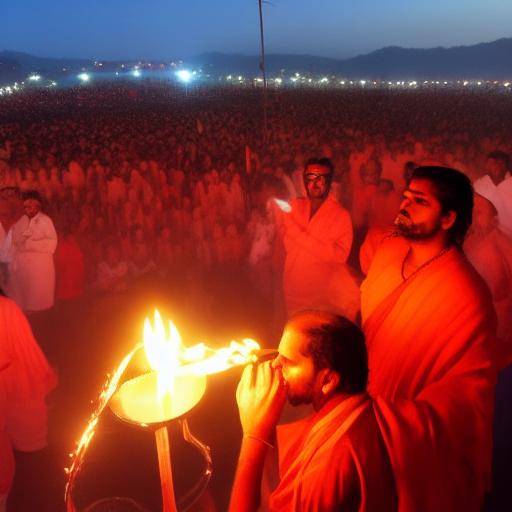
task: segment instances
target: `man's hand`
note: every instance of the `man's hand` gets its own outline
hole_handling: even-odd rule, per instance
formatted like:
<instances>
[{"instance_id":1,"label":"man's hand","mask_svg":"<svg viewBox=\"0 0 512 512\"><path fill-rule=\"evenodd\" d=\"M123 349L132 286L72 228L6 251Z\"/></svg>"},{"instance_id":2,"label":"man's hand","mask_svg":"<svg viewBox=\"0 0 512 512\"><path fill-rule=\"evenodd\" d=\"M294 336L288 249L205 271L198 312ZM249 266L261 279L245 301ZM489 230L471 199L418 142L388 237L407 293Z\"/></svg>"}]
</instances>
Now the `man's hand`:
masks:
<instances>
[{"instance_id":1,"label":"man's hand","mask_svg":"<svg viewBox=\"0 0 512 512\"><path fill-rule=\"evenodd\" d=\"M286 387L280 369L272 369L270 361L257 365L250 365L245 368L237 389L236 395L241 422L244 434L256 437L268 442L272 437L276 425L281 415L286 399Z\"/></svg>"}]
</instances>

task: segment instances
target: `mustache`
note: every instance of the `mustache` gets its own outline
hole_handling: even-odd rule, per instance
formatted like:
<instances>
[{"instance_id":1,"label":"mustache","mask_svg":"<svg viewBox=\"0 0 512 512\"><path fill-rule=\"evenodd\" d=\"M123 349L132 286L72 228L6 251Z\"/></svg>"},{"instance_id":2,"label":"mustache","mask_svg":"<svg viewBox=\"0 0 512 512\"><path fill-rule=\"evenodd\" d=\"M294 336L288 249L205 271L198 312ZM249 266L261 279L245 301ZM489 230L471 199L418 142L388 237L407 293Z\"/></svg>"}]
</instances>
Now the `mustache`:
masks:
<instances>
[{"instance_id":1,"label":"mustache","mask_svg":"<svg viewBox=\"0 0 512 512\"><path fill-rule=\"evenodd\" d=\"M408 212L404 209L401 209L399 212L399 214L407 218L410 218L410 216Z\"/></svg>"}]
</instances>

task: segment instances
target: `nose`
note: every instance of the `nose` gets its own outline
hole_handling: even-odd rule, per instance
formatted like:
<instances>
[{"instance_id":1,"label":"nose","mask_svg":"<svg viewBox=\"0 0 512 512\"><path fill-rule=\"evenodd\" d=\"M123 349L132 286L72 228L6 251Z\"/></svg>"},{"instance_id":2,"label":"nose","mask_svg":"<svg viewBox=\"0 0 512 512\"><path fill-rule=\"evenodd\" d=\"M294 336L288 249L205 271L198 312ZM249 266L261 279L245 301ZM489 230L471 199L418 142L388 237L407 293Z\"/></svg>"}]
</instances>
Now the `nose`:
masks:
<instances>
[{"instance_id":1,"label":"nose","mask_svg":"<svg viewBox=\"0 0 512 512\"><path fill-rule=\"evenodd\" d=\"M405 197L404 197L400 205L400 209L403 209L409 206L410 206L411 202L409 198Z\"/></svg>"}]
</instances>

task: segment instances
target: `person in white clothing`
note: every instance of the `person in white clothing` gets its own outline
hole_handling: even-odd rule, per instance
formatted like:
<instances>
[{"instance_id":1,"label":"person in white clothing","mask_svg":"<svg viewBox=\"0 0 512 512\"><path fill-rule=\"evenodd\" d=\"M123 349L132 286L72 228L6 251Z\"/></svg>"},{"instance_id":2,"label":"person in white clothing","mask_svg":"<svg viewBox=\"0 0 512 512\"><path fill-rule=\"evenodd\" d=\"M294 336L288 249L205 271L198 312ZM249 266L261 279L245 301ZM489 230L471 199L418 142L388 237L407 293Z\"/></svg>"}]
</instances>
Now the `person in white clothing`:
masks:
<instances>
[{"instance_id":1,"label":"person in white clothing","mask_svg":"<svg viewBox=\"0 0 512 512\"><path fill-rule=\"evenodd\" d=\"M55 270L53 257L57 244L57 234L53 223L49 216L41 212L42 199L39 193L35 191L28 191L23 194L23 204L24 214L12 228L12 259L9 269L12 288L10 292L13 298L24 311L29 312L43 311L51 308L54 303L55 279Z\"/></svg>"},{"instance_id":2,"label":"person in white clothing","mask_svg":"<svg viewBox=\"0 0 512 512\"><path fill-rule=\"evenodd\" d=\"M512 166L509 155L502 151L493 151L487 155L486 168L487 174L475 181L473 185L476 192L490 201L497 208L499 227L507 236L512 237L512 177L511 172Z\"/></svg>"}]
</instances>

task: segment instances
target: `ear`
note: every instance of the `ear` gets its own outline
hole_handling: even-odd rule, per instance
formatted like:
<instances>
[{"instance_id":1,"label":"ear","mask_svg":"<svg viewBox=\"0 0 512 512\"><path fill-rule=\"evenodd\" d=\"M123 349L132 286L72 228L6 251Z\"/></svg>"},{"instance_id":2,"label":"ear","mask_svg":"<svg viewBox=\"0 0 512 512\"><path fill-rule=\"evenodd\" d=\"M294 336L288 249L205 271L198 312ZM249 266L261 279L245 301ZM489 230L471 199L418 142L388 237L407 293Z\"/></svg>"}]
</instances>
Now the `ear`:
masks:
<instances>
[{"instance_id":1,"label":"ear","mask_svg":"<svg viewBox=\"0 0 512 512\"><path fill-rule=\"evenodd\" d=\"M449 210L445 215L443 215L441 222L441 227L446 231L447 231L452 228L452 227L456 220L457 216L457 215L453 210Z\"/></svg>"},{"instance_id":2,"label":"ear","mask_svg":"<svg viewBox=\"0 0 512 512\"><path fill-rule=\"evenodd\" d=\"M338 387L340 380L340 375L336 372L330 369L323 369L320 374L321 382L321 391L324 396L328 396L334 392Z\"/></svg>"}]
</instances>

